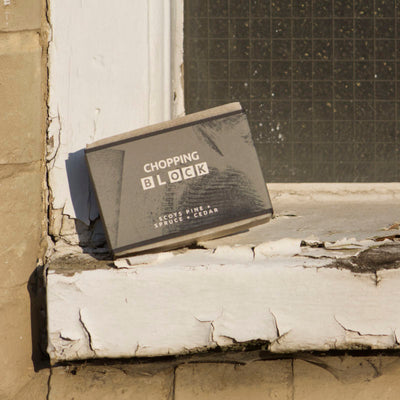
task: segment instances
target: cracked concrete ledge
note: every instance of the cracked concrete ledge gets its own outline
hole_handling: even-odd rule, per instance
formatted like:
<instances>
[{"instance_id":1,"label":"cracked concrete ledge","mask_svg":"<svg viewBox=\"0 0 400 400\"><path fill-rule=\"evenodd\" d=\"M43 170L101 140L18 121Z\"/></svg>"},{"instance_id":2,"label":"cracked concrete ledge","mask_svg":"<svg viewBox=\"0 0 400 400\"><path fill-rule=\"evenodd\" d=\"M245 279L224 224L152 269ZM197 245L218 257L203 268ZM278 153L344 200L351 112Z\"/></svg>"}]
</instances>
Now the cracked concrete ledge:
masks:
<instances>
[{"instance_id":1,"label":"cracked concrete ledge","mask_svg":"<svg viewBox=\"0 0 400 400\"><path fill-rule=\"evenodd\" d=\"M146 357L173 354L186 354L225 346L234 347L241 343L261 341L269 352L278 353L319 350L399 349L400 321L398 293L400 286L399 184L373 189L371 184L359 192L352 184L344 198L331 187L304 190L305 184L282 192L271 191L277 217L269 223L242 234L207 242L196 248L143 255L111 261L98 261L88 254L57 257L49 263L47 278L48 349L52 364L59 361L96 358Z\"/></svg>"}]
</instances>

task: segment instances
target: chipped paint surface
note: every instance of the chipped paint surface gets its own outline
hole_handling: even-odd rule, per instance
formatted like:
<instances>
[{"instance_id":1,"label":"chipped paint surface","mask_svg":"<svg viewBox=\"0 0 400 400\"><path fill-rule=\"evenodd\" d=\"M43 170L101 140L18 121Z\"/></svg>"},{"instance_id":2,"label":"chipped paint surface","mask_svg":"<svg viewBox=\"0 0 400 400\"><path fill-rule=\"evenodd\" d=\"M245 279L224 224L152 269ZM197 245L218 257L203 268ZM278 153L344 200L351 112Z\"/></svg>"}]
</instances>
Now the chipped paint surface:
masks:
<instances>
[{"instance_id":1,"label":"chipped paint surface","mask_svg":"<svg viewBox=\"0 0 400 400\"><path fill-rule=\"evenodd\" d=\"M400 189L400 183L355 183L351 184L341 183L317 184L298 183L294 184L276 184L268 184L269 191L275 214L275 218L266 224L251 229L238 235L233 235L219 239L201 242L201 246L212 249L221 246L227 246L246 245L255 246L261 243L290 238L311 243L324 242L327 247L332 246L340 248L356 248L360 246L351 242L394 235L398 232ZM92 232L87 232L83 223L79 224L67 216L62 216L61 210L53 210L50 214L50 226L54 229L50 232L57 240L52 257L85 252L106 254L108 250L104 246L104 238L101 221L97 220L94 224ZM57 224L58 218L52 218L57 211L61 214L61 221Z\"/></svg>"},{"instance_id":2,"label":"chipped paint surface","mask_svg":"<svg viewBox=\"0 0 400 400\"><path fill-rule=\"evenodd\" d=\"M252 249L245 246L163 253L129 258L115 262L115 268L76 271L73 275L66 275L56 270L49 270L47 286L49 345L48 350L52 361L104 357L152 356L176 354L255 340L267 341L271 352L291 352L309 350L357 349L370 347L374 349L399 349L400 317L397 311L400 305L396 295L400 284L400 269L394 269L360 272L356 273L347 268L338 268L332 265L335 260L355 259L345 250L326 250L315 257L310 257L310 247L289 239L262 244ZM382 252L388 247L400 255L400 247L392 242L382 242ZM369 249L365 242L360 248Z\"/></svg>"},{"instance_id":3,"label":"chipped paint surface","mask_svg":"<svg viewBox=\"0 0 400 400\"><path fill-rule=\"evenodd\" d=\"M400 183L314 183L280 184L267 184L276 217L267 224L258 226L243 234L199 243L203 246L213 248L219 245L251 244L256 245L262 242L288 238L304 240L308 242L319 241L340 243L363 240L383 236L391 236L387 227L394 226L400 219ZM398 233L398 229L393 229L391 234Z\"/></svg>"},{"instance_id":4,"label":"chipped paint surface","mask_svg":"<svg viewBox=\"0 0 400 400\"><path fill-rule=\"evenodd\" d=\"M400 184L322 184L318 185L296 184L292 185L268 185L277 217L269 223L240 234L202 243L202 247L142 255L99 263L99 269L94 268L96 260L87 255L78 255L63 262L65 251L71 252L71 246L56 252L57 259L49 265L47 284L49 351L52 361L104 357L152 356L184 353L257 340L266 341L271 352L289 352L309 350L352 349L399 349L400 324L398 290L400 286L399 210ZM88 258L92 260L90 268L86 267Z\"/></svg>"}]
</instances>

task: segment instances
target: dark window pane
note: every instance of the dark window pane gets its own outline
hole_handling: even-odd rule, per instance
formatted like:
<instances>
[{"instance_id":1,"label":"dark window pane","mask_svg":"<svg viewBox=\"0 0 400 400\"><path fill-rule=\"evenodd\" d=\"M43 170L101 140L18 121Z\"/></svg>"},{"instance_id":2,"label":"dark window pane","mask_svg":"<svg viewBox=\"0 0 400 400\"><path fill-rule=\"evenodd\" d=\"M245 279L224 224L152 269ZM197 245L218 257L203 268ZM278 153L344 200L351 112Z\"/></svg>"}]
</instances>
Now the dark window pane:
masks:
<instances>
[{"instance_id":1,"label":"dark window pane","mask_svg":"<svg viewBox=\"0 0 400 400\"><path fill-rule=\"evenodd\" d=\"M325 38L330 39L332 36L333 22L332 20L322 19L314 19L313 22L312 26L313 30L313 38Z\"/></svg>"},{"instance_id":2,"label":"dark window pane","mask_svg":"<svg viewBox=\"0 0 400 400\"><path fill-rule=\"evenodd\" d=\"M374 14L374 0L354 0L355 10L355 17L372 17Z\"/></svg>"},{"instance_id":3,"label":"dark window pane","mask_svg":"<svg viewBox=\"0 0 400 400\"><path fill-rule=\"evenodd\" d=\"M333 77L333 66L331 62L321 61L314 61L313 64L313 78L316 80L331 80Z\"/></svg>"},{"instance_id":4,"label":"dark window pane","mask_svg":"<svg viewBox=\"0 0 400 400\"><path fill-rule=\"evenodd\" d=\"M307 19L294 19L293 22L293 37L296 38L302 38L311 39L312 37L312 27L313 27L311 18Z\"/></svg>"},{"instance_id":5,"label":"dark window pane","mask_svg":"<svg viewBox=\"0 0 400 400\"><path fill-rule=\"evenodd\" d=\"M336 17L352 17L353 15L353 0L334 0L334 13Z\"/></svg>"},{"instance_id":6,"label":"dark window pane","mask_svg":"<svg viewBox=\"0 0 400 400\"><path fill-rule=\"evenodd\" d=\"M335 19L334 22L334 37L337 38L352 38L354 33L354 20L352 19Z\"/></svg>"},{"instance_id":7,"label":"dark window pane","mask_svg":"<svg viewBox=\"0 0 400 400\"><path fill-rule=\"evenodd\" d=\"M364 39L373 38L374 36L374 23L373 19L356 19L355 22L355 37L357 38Z\"/></svg>"},{"instance_id":8,"label":"dark window pane","mask_svg":"<svg viewBox=\"0 0 400 400\"><path fill-rule=\"evenodd\" d=\"M292 1L293 15L293 16L298 17L300 17L311 16L312 6L312 0L304 0L302 1Z\"/></svg>"},{"instance_id":9,"label":"dark window pane","mask_svg":"<svg viewBox=\"0 0 400 400\"><path fill-rule=\"evenodd\" d=\"M332 0L313 0L313 15L316 17L331 17L332 15Z\"/></svg>"},{"instance_id":10,"label":"dark window pane","mask_svg":"<svg viewBox=\"0 0 400 400\"><path fill-rule=\"evenodd\" d=\"M231 19L230 22L231 36L234 38L241 38L248 39L249 37L249 21L248 19L238 18L234 18L236 19Z\"/></svg>"},{"instance_id":11,"label":"dark window pane","mask_svg":"<svg viewBox=\"0 0 400 400\"><path fill-rule=\"evenodd\" d=\"M307 182L328 181L387 181L400 179L400 0L215 0L211 1L185 0L184 49L185 103L187 113L233 101L240 101L248 115L253 137L265 177L269 181L303 181Z\"/></svg>"},{"instance_id":12,"label":"dark window pane","mask_svg":"<svg viewBox=\"0 0 400 400\"><path fill-rule=\"evenodd\" d=\"M272 79L275 80L285 80L290 79L291 75L291 62L289 61L272 61L271 66L272 64Z\"/></svg>"},{"instance_id":13,"label":"dark window pane","mask_svg":"<svg viewBox=\"0 0 400 400\"><path fill-rule=\"evenodd\" d=\"M252 16L254 16L265 17L270 16L270 0L251 0L250 3L250 11Z\"/></svg>"}]
</instances>

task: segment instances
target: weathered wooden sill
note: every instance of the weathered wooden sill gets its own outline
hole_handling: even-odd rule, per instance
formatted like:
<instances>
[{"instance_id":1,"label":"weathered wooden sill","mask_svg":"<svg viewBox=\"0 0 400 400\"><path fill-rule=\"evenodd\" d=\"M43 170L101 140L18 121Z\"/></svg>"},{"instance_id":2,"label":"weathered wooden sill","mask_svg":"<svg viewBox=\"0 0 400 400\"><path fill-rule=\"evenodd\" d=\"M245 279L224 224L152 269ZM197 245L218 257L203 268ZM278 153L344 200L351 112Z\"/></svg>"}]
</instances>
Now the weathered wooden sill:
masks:
<instances>
[{"instance_id":1,"label":"weathered wooden sill","mask_svg":"<svg viewBox=\"0 0 400 400\"><path fill-rule=\"evenodd\" d=\"M313 184L269 185L276 218L269 223L241 234L199 244L198 248L144 255L112 261L98 260L89 255L60 255L49 263L47 273L48 352L52 362L78 359L134 357L185 354L212 348L262 341L266 350L275 353L319 350L398 349L400 330L399 298L400 282L400 183L388 184Z\"/></svg>"}]
</instances>

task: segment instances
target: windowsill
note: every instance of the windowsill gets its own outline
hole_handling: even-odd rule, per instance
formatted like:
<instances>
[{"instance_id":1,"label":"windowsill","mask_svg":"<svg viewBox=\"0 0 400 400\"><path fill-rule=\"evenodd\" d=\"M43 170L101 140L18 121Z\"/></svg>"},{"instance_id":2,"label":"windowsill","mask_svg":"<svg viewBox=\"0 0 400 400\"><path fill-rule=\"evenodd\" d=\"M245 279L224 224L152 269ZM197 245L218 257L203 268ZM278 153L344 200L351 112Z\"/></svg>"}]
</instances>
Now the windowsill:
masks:
<instances>
[{"instance_id":1,"label":"windowsill","mask_svg":"<svg viewBox=\"0 0 400 400\"><path fill-rule=\"evenodd\" d=\"M47 286L48 350L52 362L88 358L150 356L181 354L262 339L271 352L279 353L309 350L392 349L400 348L397 337L400 333L399 301L397 294L400 283L400 246L399 213L400 183L376 184L268 184L276 217L269 223L240 234L202 243L201 248L133 257L116 261L98 261L87 255L61 254L48 264Z\"/></svg>"}]
</instances>

